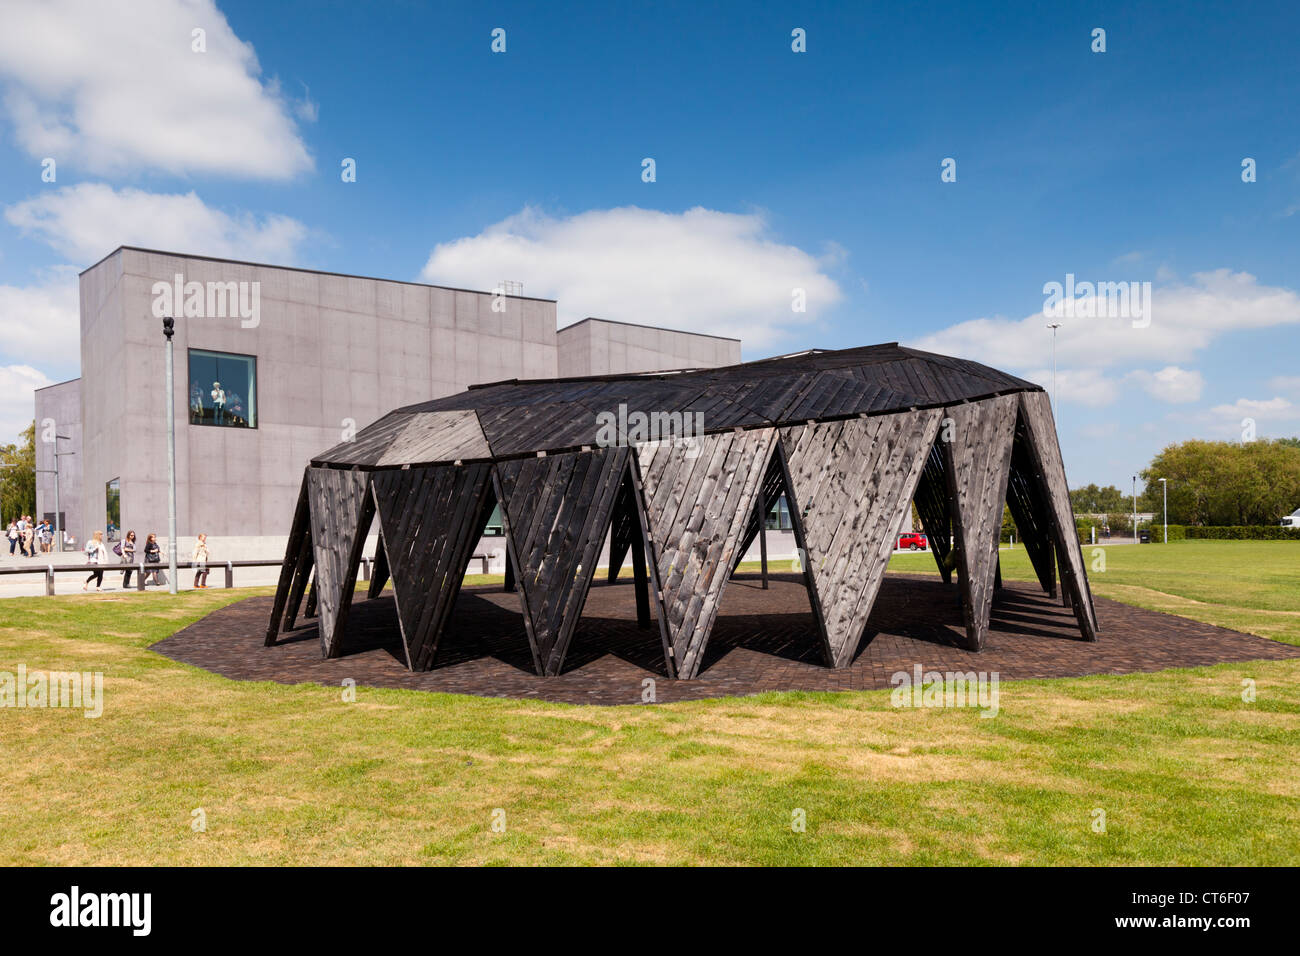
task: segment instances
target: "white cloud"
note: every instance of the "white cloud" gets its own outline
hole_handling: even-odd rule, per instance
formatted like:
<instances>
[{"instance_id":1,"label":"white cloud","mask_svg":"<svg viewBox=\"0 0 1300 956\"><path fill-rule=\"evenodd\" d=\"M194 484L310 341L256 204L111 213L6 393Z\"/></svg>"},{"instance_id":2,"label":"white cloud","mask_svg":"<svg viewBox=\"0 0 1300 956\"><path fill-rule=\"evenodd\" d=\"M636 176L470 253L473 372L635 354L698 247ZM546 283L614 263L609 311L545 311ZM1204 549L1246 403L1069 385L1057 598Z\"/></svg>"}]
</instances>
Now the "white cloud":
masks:
<instances>
[{"instance_id":1,"label":"white cloud","mask_svg":"<svg viewBox=\"0 0 1300 956\"><path fill-rule=\"evenodd\" d=\"M1294 409L1294 404L1281 396L1266 400L1238 399L1235 403L1215 406L1210 410L1211 414L1220 417L1225 417L1241 415L1256 417L1260 416L1279 417Z\"/></svg>"},{"instance_id":2,"label":"white cloud","mask_svg":"<svg viewBox=\"0 0 1300 956\"><path fill-rule=\"evenodd\" d=\"M1300 376L1276 376L1268 381L1267 386L1274 391L1291 394L1300 395Z\"/></svg>"},{"instance_id":3,"label":"white cloud","mask_svg":"<svg viewBox=\"0 0 1300 956\"><path fill-rule=\"evenodd\" d=\"M314 165L275 81L261 81L261 69L252 46L239 39L212 0L131 0L130 4L94 0L8 0L0 33L0 81L4 85L3 105L21 146L34 158L53 157L64 167L104 174L156 169L177 175L212 174L284 181ZM206 30L206 53L192 51L192 30Z\"/></svg>"},{"instance_id":4,"label":"white cloud","mask_svg":"<svg viewBox=\"0 0 1300 956\"><path fill-rule=\"evenodd\" d=\"M1300 407L1280 395L1269 399L1256 399L1240 398L1233 403L1217 405L1200 415L1199 419L1213 435L1231 440L1240 440L1244 420L1249 419L1254 423L1256 436L1261 437L1277 437L1283 435L1295 434L1300 425Z\"/></svg>"},{"instance_id":5,"label":"white cloud","mask_svg":"<svg viewBox=\"0 0 1300 956\"><path fill-rule=\"evenodd\" d=\"M1130 373L1128 377L1142 387L1148 394L1162 401L1173 403L1187 403L1199 400L1205 385L1205 379L1199 371L1185 369L1175 366L1168 366L1157 371L1137 370Z\"/></svg>"},{"instance_id":6,"label":"white cloud","mask_svg":"<svg viewBox=\"0 0 1300 956\"><path fill-rule=\"evenodd\" d=\"M561 326L588 316L743 338L746 349L761 349L779 340L790 327L808 324L843 296L838 286L824 271L844 253L832 243L822 258L774 240L762 215L726 213L697 207L678 214L628 207L590 211L565 218L551 218L530 207L484 230L482 234L436 245L422 273L426 281L493 289L503 278L524 282L524 294L557 298ZM794 289L806 290L807 312L791 311Z\"/></svg>"},{"instance_id":7,"label":"white cloud","mask_svg":"<svg viewBox=\"0 0 1300 956\"><path fill-rule=\"evenodd\" d=\"M1119 398L1120 384L1116 379L1108 377L1097 369L1058 369L1055 378L1055 397L1062 404L1068 403L1084 405L1090 407L1103 407L1111 404ZM1049 390L1053 390L1052 373L1050 369L1029 371L1025 377Z\"/></svg>"},{"instance_id":8,"label":"white cloud","mask_svg":"<svg viewBox=\"0 0 1300 956\"><path fill-rule=\"evenodd\" d=\"M79 304L78 280L74 269L64 267L46 272L38 284L27 286L0 285L0 355L24 365L31 364L75 375L80 363Z\"/></svg>"},{"instance_id":9,"label":"white cloud","mask_svg":"<svg viewBox=\"0 0 1300 956\"><path fill-rule=\"evenodd\" d=\"M221 257L291 263L308 231L300 221L280 215L257 217L247 213L230 214L206 205L197 194L158 194L131 188L116 190L103 183L86 183L45 193L6 208L5 220L29 233L37 235L70 260L87 267L122 244Z\"/></svg>"},{"instance_id":10,"label":"white cloud","mask_svg":"<svg viewBox=\"0 0 1300 956\"><path fill-rule=\"evenodd\" d=\"M18 441L18 435L32 423L34 416L34 390L54 383L42 373L29 365L16 365L0 366L0 445Z\"/></svg>"},{"instance_id":11,"label":"white cloud","mask_svg":"<svg viewBox=\"0 0 1300 956\"><path fill-rule=\"evenodd\" d=\"M1226 332L1300 324L1300 295L1291 289L1261 285L1251 274L1223 269L1193 275L1191 283L1172 283L1153 289L1149 326L1135 329L1131 318L1080 318L1052 319L1062 323L1057 335L1057 355L1059 364L1100 368L1134 364L1135 356L1172 362L1188 362ZM1040 311L1021 319L1000 317L969 320L911 342L918 348L975 359L997 367L1016 368L1040 367L1051 360L1052 338L1046 327L1048 320Z\"/></svg>"}]
</instances>

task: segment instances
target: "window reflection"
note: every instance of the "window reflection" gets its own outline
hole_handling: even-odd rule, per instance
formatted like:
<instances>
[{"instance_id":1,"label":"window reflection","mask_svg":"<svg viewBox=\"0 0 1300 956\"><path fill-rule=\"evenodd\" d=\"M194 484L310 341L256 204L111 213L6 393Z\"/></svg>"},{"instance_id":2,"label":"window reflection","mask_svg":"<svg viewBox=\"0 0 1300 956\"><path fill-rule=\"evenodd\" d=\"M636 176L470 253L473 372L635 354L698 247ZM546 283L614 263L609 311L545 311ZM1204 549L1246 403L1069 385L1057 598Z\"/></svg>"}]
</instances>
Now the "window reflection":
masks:
<instances>
[{"instance_id":1,"label":"window reflection","mask_svg":"<svg viewBox=\"0 0 1300 956\"><path fill-rule=\"evenodd\" d=\"M191 424L249 428L256 428L256 360L254 356L189 349L189 419Z\"/></svg>"}]
</instances>

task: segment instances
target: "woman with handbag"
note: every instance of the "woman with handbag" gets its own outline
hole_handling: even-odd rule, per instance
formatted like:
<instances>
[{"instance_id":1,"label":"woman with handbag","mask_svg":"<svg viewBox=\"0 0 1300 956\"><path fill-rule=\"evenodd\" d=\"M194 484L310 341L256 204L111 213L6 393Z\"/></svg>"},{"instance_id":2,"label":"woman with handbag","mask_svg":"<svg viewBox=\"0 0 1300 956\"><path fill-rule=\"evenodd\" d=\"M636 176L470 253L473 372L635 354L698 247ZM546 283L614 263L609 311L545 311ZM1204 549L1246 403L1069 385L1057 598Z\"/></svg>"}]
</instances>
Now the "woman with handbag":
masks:
<instances>
[{"instance_id":1,"label":"woman with handbag","mask_svg":"<svg viewBox=\"0 0 1300 956\"><path fill-rule=\"evenodd\" d=\"M156 566L160 564L161 558L160 547L156 539L156 534L150 533L147 537L144 549L144 559L146 564L155 565L151 572L153 584L159 585L159 570Z\"/></svg>"},{"instance_id":2,"label":"woman with handbag","mask_svg":"<svg viewBox=\"0 0 1300 956\"><path fill-rule=\"evenodd\" d=\"M119 546L122 562L127 566L123 572L122 586L124 590L129 588L135 558L136 544L136 533L132 530L127 532Z\"/></svg>"},{"instance_id":3,"label":"woman with handbag","mask_svg":"<svg viewBox=\"0 0 1300 956\"><path fill-rule=\"evenodd\" d=\"M102 591L104 570L101 565L107 562L107 550L103 544L103 531L95 531L91 540L87 542L84 550L89 564L93 566L101 566L92 571L83 585L83 591L87 591L89 583L93 580L96 585L96 591Z\"/></svg>"}]
</instances>

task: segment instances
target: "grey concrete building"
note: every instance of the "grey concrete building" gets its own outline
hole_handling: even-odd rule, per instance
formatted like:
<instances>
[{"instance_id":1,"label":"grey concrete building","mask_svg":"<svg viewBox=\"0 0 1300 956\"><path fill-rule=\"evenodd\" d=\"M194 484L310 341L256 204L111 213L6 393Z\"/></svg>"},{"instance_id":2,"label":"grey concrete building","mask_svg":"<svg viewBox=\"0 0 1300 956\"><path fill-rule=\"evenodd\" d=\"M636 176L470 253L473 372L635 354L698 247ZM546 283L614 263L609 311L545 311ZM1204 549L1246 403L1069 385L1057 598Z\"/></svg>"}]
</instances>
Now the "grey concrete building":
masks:
<instances>
[{"instance_id":1,"label":"grey concrete building","mask_svg":"<svg viewBox=\"0 0 1300 956\"><path fill-rule=\"evenodd\" d=\"M589 317L559 330L559 377L618 374L695 367L717 367L741 363L741 342L736 339L664 329Z\"/></svg>"},{"instance_id":2,"label":"grey concrete building","mask_svg":"<svg viewBox=\"0 0 1300 956\"><path fill-rule=\"evenodd\" d=\"M37 518L46 517L74 535L79 535L84 522L81 506L83 492L81 395L79 378L36 390L36 468ZM56 451L58 488L55 492ZM60 518L55 521L56 498Z\"/></svg>"},{"instance_id":3,"label":"grey concrete building","mask_svg":"<svg viewBox=\"0 0 1300 956\"><path fill-rule=\"evenodd\" d=\"M37 448L44 419L73 440L58 443L74 455L61 458L61 505L71 533L81 542L91 531L116 526L165 534L167 514L166 409L162 315L175 315L173 409L177 460L178 547L184 552L199 531L224 541L219 558L278 556L307 460L395 407L452 394L479 382L730 364L740 361L739 341L590 319L557 332L556 303L551 300L120 247L80 275L81 378L36 392ZM38 483L38 512L53 512L52 481Z\"/></svg>"}]
</instances>

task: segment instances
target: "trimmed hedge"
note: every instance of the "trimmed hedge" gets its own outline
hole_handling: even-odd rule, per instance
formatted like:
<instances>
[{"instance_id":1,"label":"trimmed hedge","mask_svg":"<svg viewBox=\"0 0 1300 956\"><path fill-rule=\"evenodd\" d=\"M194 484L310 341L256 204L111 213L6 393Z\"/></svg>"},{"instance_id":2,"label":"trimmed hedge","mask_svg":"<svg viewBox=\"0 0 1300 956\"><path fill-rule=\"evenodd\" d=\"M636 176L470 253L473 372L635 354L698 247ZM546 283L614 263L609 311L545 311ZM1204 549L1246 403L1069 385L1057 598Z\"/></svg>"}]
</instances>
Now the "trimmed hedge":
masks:
<instances>
[{"instance_id":1,"label":"trimmed hedge","mask_svg":"<svg viewBox=\"0 0 1300 956\"><path fill-rule=\"evenodd\" d=\"M1273 526L1189 526L1185 528L1185 538L1190 539L1241 540L1291 540L1300 541L1300 529L1283 527L1279 525ZM1171 540L1173 540L1173 526L1171 526Z\"/></svg>"}]
</instances>

